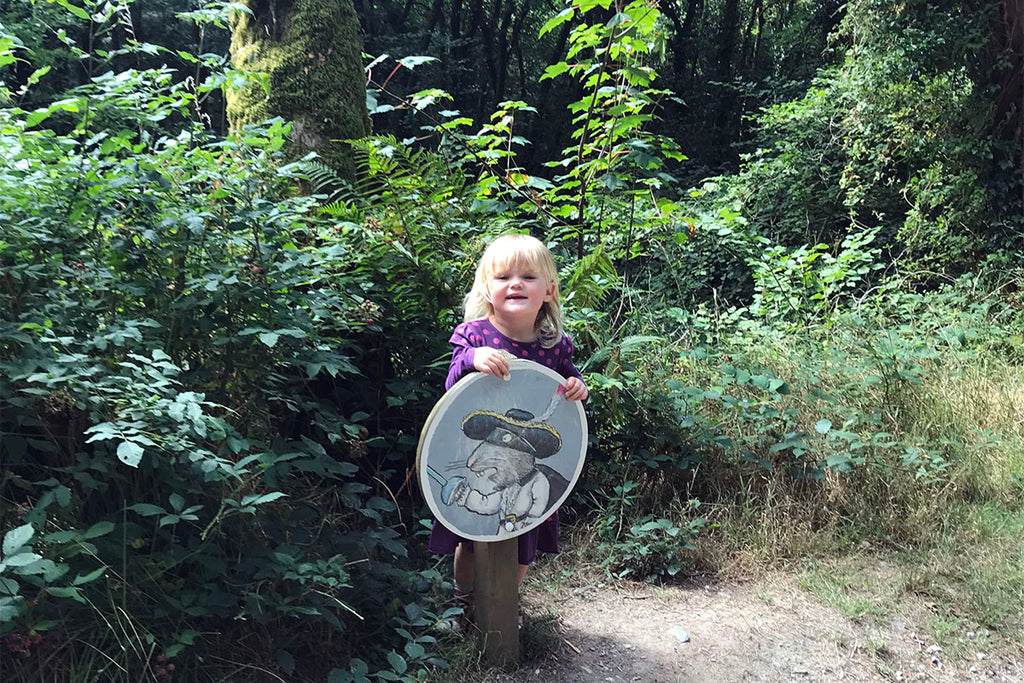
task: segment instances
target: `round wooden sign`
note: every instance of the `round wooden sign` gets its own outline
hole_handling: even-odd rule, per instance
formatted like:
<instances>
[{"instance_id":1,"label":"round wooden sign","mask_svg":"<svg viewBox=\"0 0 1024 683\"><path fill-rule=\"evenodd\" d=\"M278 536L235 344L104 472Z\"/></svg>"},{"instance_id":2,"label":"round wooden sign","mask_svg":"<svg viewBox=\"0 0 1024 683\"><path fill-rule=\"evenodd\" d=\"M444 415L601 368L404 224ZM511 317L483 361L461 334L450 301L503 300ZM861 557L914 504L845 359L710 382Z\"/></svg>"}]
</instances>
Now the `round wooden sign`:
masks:
<instances>
[{"instance_id":1,"label":"round wooden sign","mask_svg":"<svg viewBox=\"0 0 1024 683\"><path fill-rule=\"evenodd\" d=\"M581 402L564 399L564 379L557 372L529 360L512 359L509 380L474 372L456 383L436 404L421 432L417 455L417 469L420 486L428 505L438 521L458 535L473 541L488 542L519 536L546 520L567 497L578 479L584 463L588 433L587 422Z\"/></svg>"}]
</instances>

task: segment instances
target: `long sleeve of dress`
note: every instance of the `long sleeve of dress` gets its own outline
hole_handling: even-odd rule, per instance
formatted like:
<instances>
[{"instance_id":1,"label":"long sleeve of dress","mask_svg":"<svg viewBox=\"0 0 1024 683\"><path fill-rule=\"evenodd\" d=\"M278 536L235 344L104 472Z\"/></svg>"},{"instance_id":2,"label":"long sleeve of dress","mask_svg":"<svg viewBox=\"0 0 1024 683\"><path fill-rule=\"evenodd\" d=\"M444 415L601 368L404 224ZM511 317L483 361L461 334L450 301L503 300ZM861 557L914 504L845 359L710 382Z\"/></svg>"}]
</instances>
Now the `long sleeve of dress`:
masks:
<instances>
[{"instance_id":1,"label":"long sleeve of dress","mask_svg":"<svg viewBox=\"0 0 1024 683\"><path fill-rule=\"evenodd\" d=\"M582 374L572 361L572 357L575 350L574 345L571 340L567 335L564 335L558 346L564 346L565 350L560 356L561 362L555 370L560 374L567 379L570 377L576 377L582 380Z\"/></svg>"},{"instance_id":2,"label":"long sleeve of dress","mask_svg":"<svg viewBox=\"0 0 1024 683\"><path fill-rule=\"evenodd\" d=\"M475 369L473 363L475 348L484 345L481 337L471 332L469 327L465 323L456 327L449 342L453 348L453 355L445 385L446 390L450 389L461 378Z\"/></svg>"}]
</instances>

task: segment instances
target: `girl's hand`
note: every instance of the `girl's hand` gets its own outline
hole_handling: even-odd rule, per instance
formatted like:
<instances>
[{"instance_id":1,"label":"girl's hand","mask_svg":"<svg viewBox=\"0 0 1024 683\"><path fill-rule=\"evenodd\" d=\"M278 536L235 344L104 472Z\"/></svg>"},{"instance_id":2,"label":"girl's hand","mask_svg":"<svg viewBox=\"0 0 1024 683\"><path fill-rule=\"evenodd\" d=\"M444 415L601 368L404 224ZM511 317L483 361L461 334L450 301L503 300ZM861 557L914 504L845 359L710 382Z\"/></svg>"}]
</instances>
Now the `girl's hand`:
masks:
<instances>
[{"instance_id":1,"label":"girl's hand","mask_svg":"<svg viewBox=\"0 0 1024 683\"><path fill-rule=\"evenodd\" d=\"M583 400L587 399L589 395L589 391L584 382L576 377L571 377L566 381L565 388L565 396L567 400Z\"/></svg>"},{"instance_id":2,"label":"girl's hand","mask_svg":"<svg viewBox=\"0 0 1024 683\"><path fill-rule=\"evenodd\" d=\"M474 368L481 373L493 375L497 376L503 379L508 379L510 366L508 361L500 351L491 347L479 347L474 350L473 361Z\"/></svg>"}]
</instances>

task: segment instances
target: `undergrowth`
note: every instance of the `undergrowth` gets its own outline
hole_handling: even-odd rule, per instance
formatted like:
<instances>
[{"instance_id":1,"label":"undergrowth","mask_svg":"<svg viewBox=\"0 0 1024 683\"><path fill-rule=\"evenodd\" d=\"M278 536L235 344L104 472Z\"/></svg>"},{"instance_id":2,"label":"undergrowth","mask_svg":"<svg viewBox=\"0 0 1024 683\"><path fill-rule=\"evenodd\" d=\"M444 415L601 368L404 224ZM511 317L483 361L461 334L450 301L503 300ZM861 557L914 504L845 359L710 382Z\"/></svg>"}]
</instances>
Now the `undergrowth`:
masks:
<instances>
[{"instance_id":1,"label":"undergrowth","mask_svg":"<svg viewBox=\"0 0 1024 683\"><path fill-rule=\"evenodd\" d=\"M1019 637L1024 604L1024 578L1019 540L1024 444L1024 413L1020 401L1024 377L1018 346L1020 327L1002 291L965 278L929 295L888 290L837 313L828 325L785 329L740 310L724 316L694 315L676 330L644 330L657 335L657 354L621 355L613 373L595 375L608 389L594 401L598 412L629 415L611 434L597 430L590 469L577 497L584 510L583 558L612 576L664 581L679 572L714 571L743 576L815 557L829 568L804 571L806 587L853 618L888 613L877 605L888 595L928 593L943 614L1010 639ZM863 585L863 577L836 575L832 558L858 557L864 548L897 563L904 578ZM662 538L649 532L674 528L690 545L667 552ZM970 628L950 629L940 638L938 625L935 638L951 645Z\"/></svg>"},{"instance_id":2,"label":"undergrowth","mask_svg":"<svg viewBox=\"0 0 1024 683\"><path fill-rule=\"evenodd\" d=\"M922 230L934 202L936 223L984 225L974 157L945 175L896 179L908 158L877 166L863 144L854 159L828 162L849 191L849 207L818 206L810 223L803 202L755 206L759 189L816 185L790 179L790 155L751 161L748 173L683 193L670 174L681 151L646 128L668 93L653 86L665 26L654 5L634 0L606 20L601 3L574 4L543 29L567 28L567 57L545 73L578 94L568 145L546 178L519 168L517 117L532 111L525 102L505 102L483 127L445 109L437 154L384 135L352 143L360 181L341 186L313 159L285 163L290 125L278 118L220 139L193 116L201 99L239 75L220 71L201 85L177 82L165 68L110 72L34 111L0 108L0 305L0 444L3 448L0 619L5 680L73 679L87 673L111 680L240 680L256 673L299 680L416 680L459 656L435 627L448 616L445 571L427 567L411 468L419 430L438 394L448 356L444 342L486 237L516 228L546 237L559 261L570 332L591 390L589 464L568 508L578 560L603 576L670 582L695 568L739 571L870 548L901 558L907 568L901 591L936 597L935 638L951 637L960 621L1012 633L1022 611L1021 496L1024 480L1024 322L1015 280L902 276L886 257L895 233L917 249L917 262L967 269L981 238L970 231L948 261ZM833 581L812 566L804 583L859 619L874 613L849 595L865 584ZM796 127L832 99L817 96L770 112L763 133ZM908 197L893 187L916 194L914 222L864 228ZM971 203L958 209L932 190L952 180L972 186ZM23 59L20 42L0 31L0 68ZM446 96L433 90L406 98L401 106L418 111ZM112 30L112 4L88 28L96 36ZM1010 237L989 263L1017 263ZM821 222L829 233L804 245L804 227ZM874 181L857 183L847 162L862 162ZM223 26L232 7L219 5L204 20ZM884 190L883 203L860 205L867 191ZM14 94L0 81L0 101L10 105ZM829 147L830 134L808 148Z\"/></svg>"}]
</instances>

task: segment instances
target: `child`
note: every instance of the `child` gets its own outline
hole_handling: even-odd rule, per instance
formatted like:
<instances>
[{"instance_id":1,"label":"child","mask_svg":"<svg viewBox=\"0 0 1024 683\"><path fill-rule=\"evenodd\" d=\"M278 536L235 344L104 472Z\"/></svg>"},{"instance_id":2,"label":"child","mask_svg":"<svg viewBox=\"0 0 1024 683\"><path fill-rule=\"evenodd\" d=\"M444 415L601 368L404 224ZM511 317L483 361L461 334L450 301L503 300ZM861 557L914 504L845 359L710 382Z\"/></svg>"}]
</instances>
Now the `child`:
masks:
<instances>
[{"instance_id":1,"label":"child","mask_svg":"<svg viewBox=\"0 0 1024 683\"><path fill-rule=\"evenodd\" d=\"M541 241L527 235L505 235L494 240L485 251L477 268L473 286L466 298L464 322L456 327L452 335L453 355L445 387L449 389L466 374L475 371L507 378L510 365L501 351L540 363L566 377L565 396L568 400L586 400L589 392L572 360L573 344L564 333L559 298L557 272L551 253ZM454 554L455 595L467 605L471 602L475 572L472 542L459 537L436 521L430 535L429 550L435 553ZM519 581L523 578L538 549L550 553L558 552L558 511L547 520L519 538Z\"/></svg>"}]
</instances>

